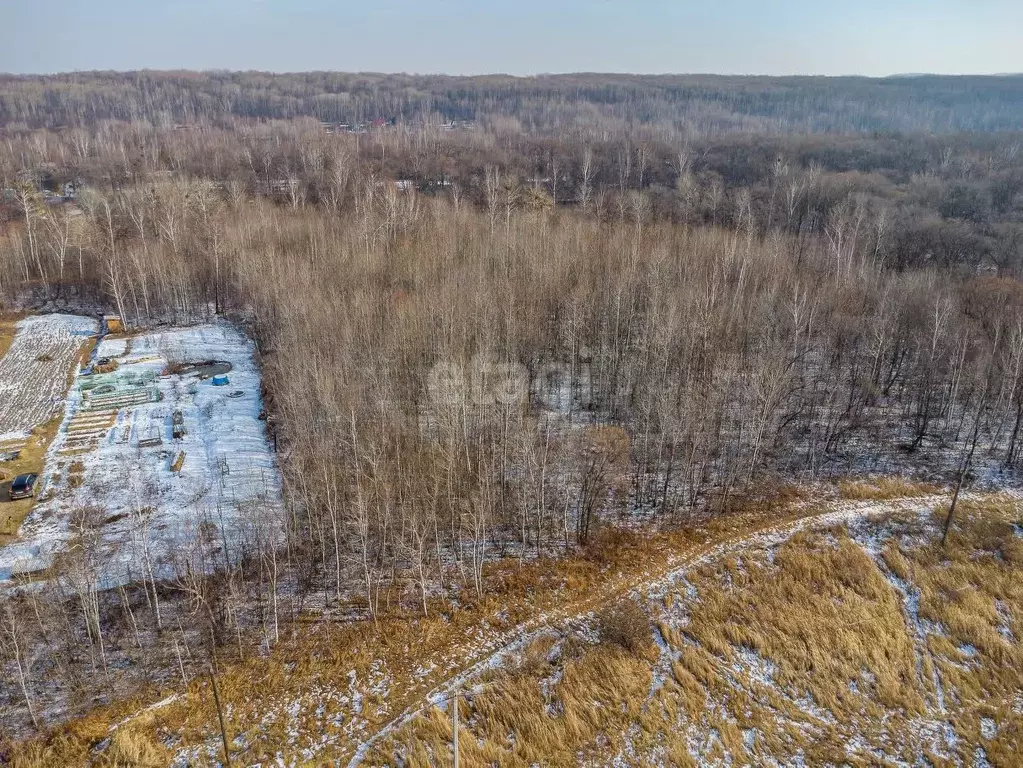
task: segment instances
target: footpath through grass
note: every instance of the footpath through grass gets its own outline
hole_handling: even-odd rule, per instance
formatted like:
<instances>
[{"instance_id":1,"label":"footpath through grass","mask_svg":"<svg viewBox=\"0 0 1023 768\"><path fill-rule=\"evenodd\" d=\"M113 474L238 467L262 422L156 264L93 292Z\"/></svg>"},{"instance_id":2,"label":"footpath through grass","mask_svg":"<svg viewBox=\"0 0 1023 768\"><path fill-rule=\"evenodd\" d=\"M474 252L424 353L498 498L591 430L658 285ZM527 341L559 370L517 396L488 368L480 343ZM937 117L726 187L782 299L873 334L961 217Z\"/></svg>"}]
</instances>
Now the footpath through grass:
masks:
<instances>
[{"instance_id":1,"label":"footpath through grass","mask_svg":"<svg viewBox=\"0 0 1023 768\"><path fill-rule=\"evenodd\" d=\"M879 519L851 518L840 524L803 530L782 541L769 537L701 562L665 583L656 581L629 597L631 627L624 627L606 608L579 625L565 625L532 636L495 665L464 682L460 707L462 759L468 765L618 765L845 764L1016 765L1023 748L1023 649L1017 639L1023 626L1023 538L1017 533L1017 501L995 498L968 501L946 547L939 543L944 504L931 515L916 508ZM367 752L365 765L450 765L451 706L439 701L390 731Z\"/></svg>"},{"instance_id":2,"label":"footpath through grass","mask_svg":"<svg viewBox=\"0 0 1023 768\"><path fill-rule=\"evenodd\" d=\"M478 600L466 591L454 598L433 601L428 618L391 614L369 621L338 625L309 615L285 631L283 641L268 655L221 661L218 685L234 759L247 764L276 760L278 755L300 758L314 764L371 755L407 722L430 710L431 697L488 666L494 654L513 645L525 635L596 611L627 592L651 582L728 544L767 534L785 535L788 527L831 511L895 507L906 502L809 501L789 492L783 496L758 499L736 513L671 532L625 532L608 527L590 548L559 559L496 562L486 569L487 594ZM209 680L194 678L185 690L146 690L135 697L97 710L37 739L10 747L14 765L78 764L117 758L108 752L127 742L168 757L174 752L201 765L216 760L220 733ZM113 732L122 732L118 742L108 740Z\"/></svg>"}]
</instances>

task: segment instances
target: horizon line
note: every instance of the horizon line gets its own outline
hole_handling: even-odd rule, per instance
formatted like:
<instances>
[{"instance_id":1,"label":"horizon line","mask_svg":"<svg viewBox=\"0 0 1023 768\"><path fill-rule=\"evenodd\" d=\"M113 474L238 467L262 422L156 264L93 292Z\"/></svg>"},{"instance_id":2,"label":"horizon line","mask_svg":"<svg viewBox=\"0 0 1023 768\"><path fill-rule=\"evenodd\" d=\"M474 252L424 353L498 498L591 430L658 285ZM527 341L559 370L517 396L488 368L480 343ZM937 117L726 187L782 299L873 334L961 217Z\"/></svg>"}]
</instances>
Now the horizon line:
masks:
<instances>
[{"instance_id":1,"label":"horizon line","mask_svg":"<svg viewBox=\"0 0 1023 768\"><path fill-rule=\"evenodd\" d=\"M897 72L884 75L799 73L777 74L751 73L689 72L591 71L587 70L518 74L498 71L467 74L454 74L446 72L422 72L332 69L282 70L246 68L233 69L221 67L199 68L178 67L174 68L159 68L142 67L131 69L79 69L42 72L0 72L0 77L19 78L41 78L91 74L175 74L179 73L200 74L264 74L276 76L327 74L421 77L437 77L464 79L495 77L515 79L534 79L577 76L600 77L638 77L659 78L680 77L786 79L850 79L873 80L931 78L1010 78L1023 77L1023 72L970 72L950 73L928 72Z\"/></svg>"}]
</instances>

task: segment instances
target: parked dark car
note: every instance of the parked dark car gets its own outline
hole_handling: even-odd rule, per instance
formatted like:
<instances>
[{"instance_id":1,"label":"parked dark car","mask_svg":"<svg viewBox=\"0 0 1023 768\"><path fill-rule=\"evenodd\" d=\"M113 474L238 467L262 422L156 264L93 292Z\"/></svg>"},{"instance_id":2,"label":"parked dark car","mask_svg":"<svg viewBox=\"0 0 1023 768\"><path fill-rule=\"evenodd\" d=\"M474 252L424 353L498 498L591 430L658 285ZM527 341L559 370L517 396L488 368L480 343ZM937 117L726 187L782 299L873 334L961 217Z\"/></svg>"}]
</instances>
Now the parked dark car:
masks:
<instances>
[{"instance_id":1,"label":"parked dark car","mask_svg":"<svg viewBox=\"0 0 1023 768\"><path fill-rule=\"evenodd\" d=\"M11 500L15 500L29 498L33 496L35 492L35 486L38 474L30 473L17 476L12 482L9 491L9 496Z\"/></svg>"}]
</instances>

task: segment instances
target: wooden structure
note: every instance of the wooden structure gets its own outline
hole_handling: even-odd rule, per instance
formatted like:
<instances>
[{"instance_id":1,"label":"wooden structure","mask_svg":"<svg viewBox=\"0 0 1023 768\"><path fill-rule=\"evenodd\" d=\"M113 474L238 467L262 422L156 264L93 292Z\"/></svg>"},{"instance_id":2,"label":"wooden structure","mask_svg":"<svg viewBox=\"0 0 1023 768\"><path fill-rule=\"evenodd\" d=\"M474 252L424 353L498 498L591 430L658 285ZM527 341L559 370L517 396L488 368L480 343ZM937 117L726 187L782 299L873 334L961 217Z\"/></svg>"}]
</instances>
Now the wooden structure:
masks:
<instances>
[{"instance_id":1,"label":"wooden structure","mask_svg":"<svg viewBox=\"0 0 1023 768\"><path fill-rule=\"evenodd\" d=\"M124 332L125 328L122 319L119 315L104 315L102 319L102 326L105 333L115 334Z\"/></svg>"}]
</instances>

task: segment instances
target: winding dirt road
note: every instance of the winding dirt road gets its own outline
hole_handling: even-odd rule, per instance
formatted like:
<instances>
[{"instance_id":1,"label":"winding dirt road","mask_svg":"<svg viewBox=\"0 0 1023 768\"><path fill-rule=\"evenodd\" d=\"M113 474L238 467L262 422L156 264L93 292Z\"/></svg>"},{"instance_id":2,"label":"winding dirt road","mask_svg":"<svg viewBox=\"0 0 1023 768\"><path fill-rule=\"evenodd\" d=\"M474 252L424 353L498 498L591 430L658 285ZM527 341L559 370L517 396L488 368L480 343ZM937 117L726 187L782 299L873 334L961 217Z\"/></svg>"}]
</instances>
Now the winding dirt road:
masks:
<instances>
[{"instance_id":1,"label":"winding dirt road","mask_svg":"<svg viewBox=\"0 0 1023 768\"><path fill-rule=\"evenodd\" d=\"M764 546L782 542L801 530L826 528L856 520L915 510L929 510L949 499L948 494L934 494L879 501L838 501L825 510L802 513L809 505L796 505L781 523L764 522L762 526L723 536L672 554L639 573L624 574L605 583L582 599L541 614L488 638L480 645L465 647L459 667L450 669L444 681L420 692L409 691L415 700L399 714L360 742L348 764L349 768L361 765L374 747L433 706L449 697L456 688L462 688L484 671L500 665L502 660L543 633L560 630L591 615L596 609L618 598L634 593L653 590L677 579L695 567L751 545ZM985 494L965 494L963 500L982 498Z\"/></svg>"}]
</instances>

